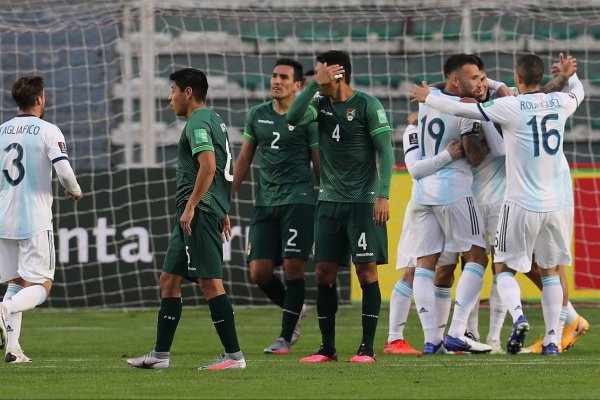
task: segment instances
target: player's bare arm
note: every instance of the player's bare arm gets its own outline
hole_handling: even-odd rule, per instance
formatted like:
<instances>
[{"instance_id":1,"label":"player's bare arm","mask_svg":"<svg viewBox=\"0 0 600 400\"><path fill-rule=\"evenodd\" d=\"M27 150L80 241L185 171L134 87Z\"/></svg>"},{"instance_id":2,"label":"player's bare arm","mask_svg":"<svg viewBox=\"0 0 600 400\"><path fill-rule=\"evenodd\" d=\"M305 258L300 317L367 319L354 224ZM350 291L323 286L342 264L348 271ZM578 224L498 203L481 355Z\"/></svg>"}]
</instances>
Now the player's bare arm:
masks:
<instances>
[{"instance_id":1,"label":"player's bare arm","mask_svg":"<svg viewBox=\"0 0 600 400\"><path fill-rule=\"evenodd\" d=\"M462 146L464 150L465 157L471 166L476 167L480 165L483 161L489 152L489 149L483 140L477 135L462 136Z\"/></svg>"},{"instance_id":2,"label":"player's bare arm","mask_svg":"<svg viewBox=\"0 0 600 400\"><path fill-rule=\"evenodd\" d=\"M542 89L545 93L560 91L562 91L568 83L568 79L577 71L577 64L576 59L571 56L565 58L563 53L559 53L559 61L551 65L551 71L553 75L553 79L545 85Z\"/></svg>"},{"instance_id":3,"label":"player's bare arm","mask_svg":"<svg viewBox=\"0 0 600 400\"><path fill-rule=\"evenodd\" d=\"M231 196L233 197L246 177L251 165L257 146L257 144L249 141L248 140L244 140L239 154L235 161L233 174L234 178L232 183Z\"/></svg>"},{"instance_id":4,"label":"player's bare arm","mask_svg":"<svg viewBox=\"0 0 600 400\"><path fill-rule=\"evenodd\" d=\"M374 204L373 215L374 220L377 225L384 225L388 221L390 216L389 209L389 199L382 197L377 197Z\"/></svg>"},{"instance_id":5,"label":"player's bare arm","mask_svg":"<svg viewBox=\"0 0 600 400\"><path fill-rule=\"evenodd\" d=\"M191 222L194 216L196 207L210 186L214 177L216 169L216 161L214 152L210 151L203 151L196 156L200 166L197 176L193 191L188 200L185 209L180 218L180 224L185 234L190 235L192 234L191 227Z\"/></svg>"}]
</instances>

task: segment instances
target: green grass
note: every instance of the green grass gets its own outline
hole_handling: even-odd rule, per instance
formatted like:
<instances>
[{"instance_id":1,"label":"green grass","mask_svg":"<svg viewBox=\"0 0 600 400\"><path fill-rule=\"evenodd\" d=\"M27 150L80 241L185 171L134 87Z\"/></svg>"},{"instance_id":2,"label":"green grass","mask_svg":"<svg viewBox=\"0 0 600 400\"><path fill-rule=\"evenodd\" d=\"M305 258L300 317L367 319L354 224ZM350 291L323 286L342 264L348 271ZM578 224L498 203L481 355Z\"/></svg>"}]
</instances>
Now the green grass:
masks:
<instances>
[{"instance_id":1,"label":"green grass","mask_svg":"<svg viewBox=\"0 0 600 400\"><path fill-rule=\"evenodd\" d=\"M29 364L3 364L0 368L1 398L136 398L151 399L174 398L257 398L264 399L287 398L523 398L600 398L600 387L597 382L600 365L600 342L595 338L600 318L600 307L579 307L579 312L591 322L591 333L580 340L574 348L558 357L489 355L431 356L402 356L382 355L381 350L387 336L387 306L383 308L376 340L377 364L355 365L347 362L357 348L361 335L359 306L340 307L337 324L337 343L340 362L314 365L300 364L298 359L311 353L317 348L320 340L314 307L310 309L303 327L303 334L290 355L278 356L265 355L261 351L277 336L280 312L274 308L237 308L236 318L241 345L248 363L247 370L240 371L198 372L197 367L213 360L221 348L206 308L186 308L171 352L171 368L167 370L140 370L129 368L124 361L126 357L140 355L150 350L154 342L156 311L108 312L95 311L65 312L34 311L25 314L21 343L34 361ZM406 337L418 348L422 342L419 320L412 310L406 330ZM527 308L532 327L528 343L543 331L540 308ZM482 328L488 319L488 311L483 309L480 318ZM502 338L508 334L508 318Z\"/></svg>"}]
</instances>

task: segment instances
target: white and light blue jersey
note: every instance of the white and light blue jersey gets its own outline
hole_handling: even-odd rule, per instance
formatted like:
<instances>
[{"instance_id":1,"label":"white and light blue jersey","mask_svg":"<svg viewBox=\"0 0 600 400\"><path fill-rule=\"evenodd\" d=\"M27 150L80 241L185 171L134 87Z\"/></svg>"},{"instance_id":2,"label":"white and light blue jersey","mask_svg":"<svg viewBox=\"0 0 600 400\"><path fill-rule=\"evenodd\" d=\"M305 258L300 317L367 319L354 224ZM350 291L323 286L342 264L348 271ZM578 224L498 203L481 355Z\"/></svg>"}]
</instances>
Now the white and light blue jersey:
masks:
<instances>
[{"instance_id":1,"label":"white and light blue jersey","mask_svg":"<svg viewBox=\"0 0 600 400\"><path fill-rule=\"evenodd\" d=\"M472 181L471 167L465 158L461 158L445 165L435 172L416 180L413 185L412 194L412 199L415 203L423 205L441 205L450 204L458 200L472 195L471 185ZM422 160L434 157L444 150L452 139L462 142L462 135L479 135L480 121L453 116L442 112L425 104L420 104L419 111L418 133L419 137L419 155ZM437 89L431 88L431 95L459 101L459 97Z\"/></svg>"},{"instance_id":2,"label":"white and light blue jersey","mask_svg":"<svg viewBox=\"0 0 600 400\"><path fill-rule=\"evenodd\" d=\"M0 238L17 239L26 239L46 230L52 230L52 205L53 201L52 182L52 166L54 162L68 158L64 136L58 127L32 115L20 115L0 125L0 168L2 172L0 179Z\"/></svg>"},{"instance_id":3,"label":"white and light blue jersey","mask_svg":"<svg viewBox=\"0 0 600 400\"><path fill-rule=\"evenodd\" d=\"M563 175L564 183L563 181L564 189L564 201L566 206L574 207L575 203L574 200L573 185L571 177L571 173L569 164L566 158L563 153Z\"/></svg>"},{"instance_id":4,"label":"white and light blue jersey","mask_svg":"<svg viewBox=\"0 0 600 400\"><path fill-rule=\"evenodd\" d=\"M481 112L485 119L500 123L503 128L503 133L506 150L506 173L509 189L506 193L506 200L512 201L531 211L538 212L547 212L561 210L564 204L564 188L563 139L565 122L574 112L581 100L573 93L556 92L552 93L534 92L519 95L515 97L505 97L478 105Z\"/></svg>"}]
</instances>

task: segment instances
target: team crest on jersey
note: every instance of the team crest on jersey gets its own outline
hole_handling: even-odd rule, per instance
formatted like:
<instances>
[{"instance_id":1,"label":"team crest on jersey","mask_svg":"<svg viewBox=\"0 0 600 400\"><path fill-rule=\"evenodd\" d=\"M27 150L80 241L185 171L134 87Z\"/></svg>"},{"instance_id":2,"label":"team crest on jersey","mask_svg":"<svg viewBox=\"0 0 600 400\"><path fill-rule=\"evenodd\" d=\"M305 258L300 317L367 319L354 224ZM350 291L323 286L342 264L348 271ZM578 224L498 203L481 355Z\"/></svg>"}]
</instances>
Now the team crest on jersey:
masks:
<instances>
[{"instance_id":1,"label":"team crest on jersey","mask_svg":"<svg viewBox=\"0 0 600 400\"><path fill-rule=\"evenodd\" d=\"M489 100L489 101L482 103L483 108L484 107L488 107L494 104L494 101L493 100Z\"/></svg>"},{"instance_id":2,"label":"team crest on jersey","mask_svg":"<svg viewBox=\"0 0 600 400\"><path fill-rule=\"evenodd\" d=\"M409 144L412 145L418 145L418 136L417 132L414 132L409 134Z\"/></svg>"},{"instance_id":3,"label":"team crest on jersey","mask_svg":"<svg viewBox=\"0 0 600 400\"><path fill-rule=\"evenodd\" d=\"M194 130L195 138L196 142L208 142L208 134L206 130L204 129L196 129Z\"/></svg>"},{"instance_id":4,"label":"team crest on jersey","mask_svg":"<svg viewBox=\"0 0 600 400\"><path fill-rule=\"evenodd\" d=\"M67 147L65 143L63 142L58 142L58 146L60 149L61 153L66 154L67 154Z\"/></svg>"},{"instance_id":5,"label":"team crest on jersey","mask_svg":"<svg viewBox=\"0 0 600 400\"><path fill-rule=\"evenodd\" d=\"M381 109L377 110L378 119L380 124L386 124L388 123L387 118L385 114L385 110Z\"/></svg>"},{"instance_id":6,"label":"team crest on jersey","mask_svg":"<svg viewBox=\"0 0 600 400\"><path fill-rule=\"evenodd\" d=\"M348 109L347 108L346 116L348 121L352 121L354 119L355 113L356 110L352 108Z\"/></svg>"},{"instance_id":7,"label":"team crest on jersey","mask_svg":"<svg viewBox=\"0 0 600 400\"><path fill-rule=\"evenodd\" d=\"M295 126L288 124L288 129L290 132L294 130L295 128Z\"/></svg>"}]
</instances>

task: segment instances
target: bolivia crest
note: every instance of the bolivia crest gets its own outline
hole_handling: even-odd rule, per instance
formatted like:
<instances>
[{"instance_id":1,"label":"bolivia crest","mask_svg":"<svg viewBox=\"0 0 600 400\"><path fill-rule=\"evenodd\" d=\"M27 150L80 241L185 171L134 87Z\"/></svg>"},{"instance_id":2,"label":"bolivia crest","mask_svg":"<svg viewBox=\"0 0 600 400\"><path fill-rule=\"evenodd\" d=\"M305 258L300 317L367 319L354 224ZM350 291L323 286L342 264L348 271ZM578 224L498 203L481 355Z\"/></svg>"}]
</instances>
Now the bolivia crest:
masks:
<instances>
[{"instance_id":1,"label":"bolivia crest","mask_svg":"<svg viewBox=\"0 0 600 400\"><path fill-rule=\"evenodd\" d=\"M355 111L357 111L353 108L349 108L348 110L347 108L346 116L348 121L352 121L355 115Z\"/></svg>"}]
</instances>

